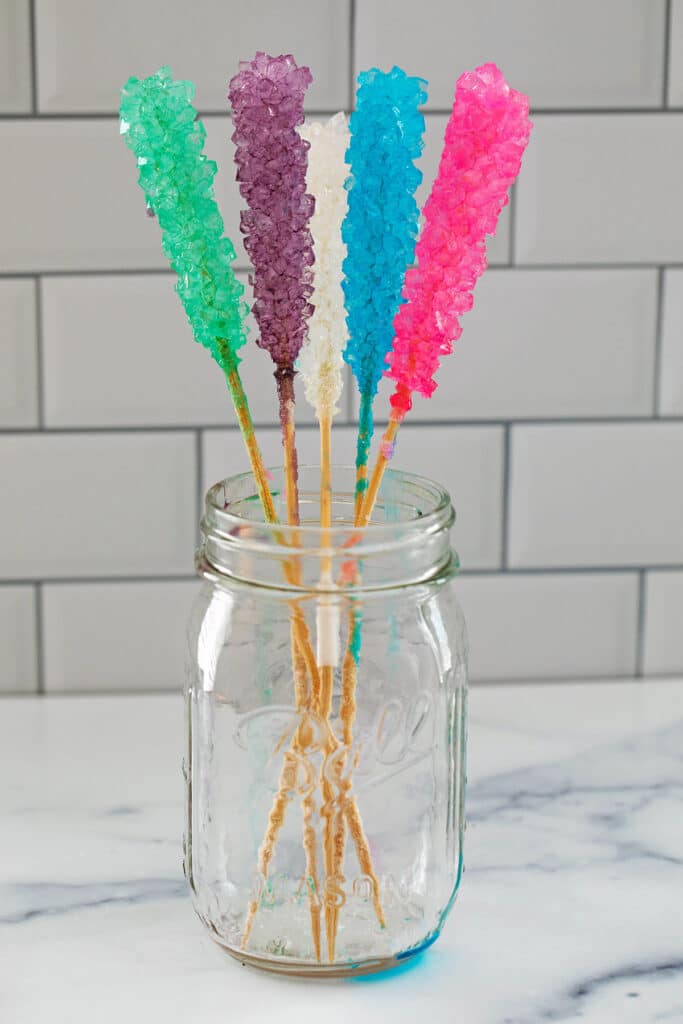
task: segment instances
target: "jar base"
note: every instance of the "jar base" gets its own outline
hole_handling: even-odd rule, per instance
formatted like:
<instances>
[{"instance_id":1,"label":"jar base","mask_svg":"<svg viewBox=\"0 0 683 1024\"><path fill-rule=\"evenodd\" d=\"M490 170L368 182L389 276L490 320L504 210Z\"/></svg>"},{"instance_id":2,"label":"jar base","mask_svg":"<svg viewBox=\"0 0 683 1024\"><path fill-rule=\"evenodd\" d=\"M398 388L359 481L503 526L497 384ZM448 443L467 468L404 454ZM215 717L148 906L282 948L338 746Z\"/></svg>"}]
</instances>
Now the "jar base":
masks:
<instances>
[{"instance_id":1,"label":"jar base","mask_svg":"<svg viewBox=\"0 0 683 1024\"><path fill-rule=\"evenodd\" d=\"M405 965L407 961L424 950L425 944L402 954L385 957L369 958L357 961L330 963L323 962L315 964L305 961L281 960L260 956L225 945L212 936L217 945L244 966L248 966L272 973L293 977L325 979L357 977L363 975L385 972Z\"/></svg>"}]
</instances>

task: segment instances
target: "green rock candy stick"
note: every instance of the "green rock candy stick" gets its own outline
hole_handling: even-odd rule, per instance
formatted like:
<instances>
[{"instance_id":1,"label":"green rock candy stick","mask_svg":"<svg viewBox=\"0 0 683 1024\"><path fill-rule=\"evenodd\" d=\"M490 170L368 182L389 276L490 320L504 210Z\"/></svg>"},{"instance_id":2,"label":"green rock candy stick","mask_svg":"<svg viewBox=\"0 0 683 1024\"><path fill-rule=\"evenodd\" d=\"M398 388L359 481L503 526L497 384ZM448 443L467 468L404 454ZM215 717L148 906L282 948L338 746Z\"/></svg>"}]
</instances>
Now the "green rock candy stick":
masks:
<instances>
[{"instance_id":1,"label":"green rock candy stick","mask_svg":"<svg viewBox=\"0 0 683 1024\"><path fill-rule=\"evenodd\" d=\"M149 209L156 217L162 232L163 250L178 278L176 287L197 340L206 347L224 370L229 373L240 362L236 352L246 341L245 317L249 309L243 299L244 288L236 278L231 265L236 255L232 242L223 236L224 224L214 196L216 164L204 155L205 130L192 103L195 88L192 82L174 81L169 68L163 67L155 74L143 79L131 78L122 89L120 111L120 131L137 160L139 179Z\"/></svg>"},{"instance_id":2,"label":"green rock candy stick","mask_svg":"<svg viewBox=\"0 0 683 1024\"><path fill-rule=\"evenodd\" d=\"M207 348L225 373L268 522L277 520L246 397L238 371L238 349L245 343L248 306L243 299L244 289L231 268L236 255L231 240L223 235L224 224L214 196L214 178L218 167L204 155L205 130L193 105L194 85L190 82L173 80L168 66L145 79L131 78L122 89L120 111L120 131L135 156L139 171L139 183L145 195L148 209L157 219L162 232L162 248L178 278L175 286L197 341Z\"/></svg>"}]
</instances>

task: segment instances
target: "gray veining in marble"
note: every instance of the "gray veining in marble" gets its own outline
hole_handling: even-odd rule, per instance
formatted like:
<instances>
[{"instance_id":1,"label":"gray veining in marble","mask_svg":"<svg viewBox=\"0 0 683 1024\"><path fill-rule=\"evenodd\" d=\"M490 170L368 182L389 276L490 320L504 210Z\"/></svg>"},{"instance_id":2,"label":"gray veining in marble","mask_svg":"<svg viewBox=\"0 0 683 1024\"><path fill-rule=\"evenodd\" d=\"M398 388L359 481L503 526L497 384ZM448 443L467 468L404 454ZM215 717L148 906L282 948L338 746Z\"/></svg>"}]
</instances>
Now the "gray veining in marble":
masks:
<instances>
[{"instance_id":1,"label":"gray veining in marble","mask_svg":"<svg viewBox=\"0 0 683 1024\"><path fill-rule=\"evenodd\" d=\"M441 938L428 952L390 977L320 984L273 978L240 967L214 947L192 915L181 872L181 703L169 697L21 699L4 701L0 710L0 756L5 783L0 794L0 1020L9 1024L80 1024L218 1022L336 1022L410 1024L426 1016L439 1024L570 1024L638 1024L683 1022L683 685L677 682L488 687L472 692L466 872L461 895Z\"/></svg>"}]
</instances>

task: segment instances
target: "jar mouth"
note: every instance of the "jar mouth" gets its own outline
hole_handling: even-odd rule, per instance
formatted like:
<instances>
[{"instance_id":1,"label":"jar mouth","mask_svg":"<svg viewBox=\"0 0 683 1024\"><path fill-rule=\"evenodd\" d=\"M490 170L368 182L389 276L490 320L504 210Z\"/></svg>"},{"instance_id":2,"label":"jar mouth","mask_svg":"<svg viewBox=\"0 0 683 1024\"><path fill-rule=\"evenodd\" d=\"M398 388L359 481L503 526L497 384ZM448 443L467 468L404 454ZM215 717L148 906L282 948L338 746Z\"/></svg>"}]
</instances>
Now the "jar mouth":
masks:
<instances>
[{"instance_id":1,"label":"jar mouth","mask_svg":"<svg viewBox=\"0 0 683 1024\"><path fill-rule=\"evenodd\" d=\"M284 468L268 468L269 483L279 522L266 523L253 475L248 471L215 483L207 492L201 530L204 540L198 558L216 571L244 578L244 558L292 560L293 555L304 571L300 574L304 589L336 590L338 573L350 559L364 562L363 586L394 586L399 576L402 582L416 582L437 574L451 558L449 531L455 517L450 497L444 487L425 477L397 470L386 470L372 518L366 527L353 526L356 471L354 466L334 466L332 470L332 526L324 529L320 524L320 467L303 464L298 471L300 525L288 526ZM271 574L263 563L248 570L252 580L260 583L259 572L269 580ZM322 578L321 563L330 563L334 582ZM292 589L292 581L281 583L287 589ZM374 569L368 574L368 562Z\"/></svg>"}]
</instances>

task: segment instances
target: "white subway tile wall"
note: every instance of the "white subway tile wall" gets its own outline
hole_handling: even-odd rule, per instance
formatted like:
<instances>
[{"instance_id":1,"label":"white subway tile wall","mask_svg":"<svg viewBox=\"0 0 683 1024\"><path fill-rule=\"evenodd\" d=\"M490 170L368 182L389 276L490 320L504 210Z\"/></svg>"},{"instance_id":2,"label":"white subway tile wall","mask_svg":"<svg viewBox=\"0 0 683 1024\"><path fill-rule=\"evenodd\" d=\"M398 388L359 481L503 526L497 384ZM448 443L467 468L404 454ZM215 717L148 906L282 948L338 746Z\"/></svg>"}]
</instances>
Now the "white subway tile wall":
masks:
<instances>
[{"instance_id":1,"label":"white subway tile wall","mask_svg":"<svg viewBox=\"0 0 683 1024\"><path fill-rule=\"evenodd\" d=\"M157 582L48 584L43 589L43 619L46 692L86 692L95 688L110 691L163 690L182 690L186 648L186 628L192 603L199 589L199 580Z\"/></svg>"},{"instance_id":2,"label":"white subway tile wall","mask_svg":"<svg viewBox=\"0 0 683 1024\"><path fill-rule=\"evenodd\" d=\"M395 63L430 80L429 107L445 109L452 103L453 71L496 61L518 88L530 95L535 106L543 108L657 107L661 102L664 64L665 0L572 0L571 4L540 0L476 0L431 0L417 5L404 0L361 0L357 3L355 65L356 71L371 66L389 67Z\"/></svg>"},{"instance_id":3,"label":"white subway tile wall","mask_svg":"<svg viewBox=\"0 0 683 1024\"><path fill-rule=\"evenodd\" d=\"M512 428L510 483L509 552L511 567L656 566L683 562L683 423L517 425Z\"/></svg>"},{"instance_id":4,"label":"white subway tile wall","mask_svg":"<svg viewBox=\"0 0 683 1024\"><path fill-rule=\"evenodd\" d=\"M30 114L32 106L31 18L29 3L24 0L3 0L0 10L0 113Z\"/></svg>"},{"instance_id":5,"label":"white subway tile wall","mask_svg":"<svg viewBox=\"0 0 683 1024\"><path fill-rule=\"evenodd\" d=\"M157 224L145 215L144 199L136 182L134 161L119 137L115 119L33 119L0 120L0 152L12 155L0 163L0 273L30 273L164 267L164 259L160 249Z\"/></svg>"},{"instance_id":6,"label":"white subway tile wall","mask_svg":"<svg viewBox=\"0 0 683 1024\"><path fill-rule=\"evenodd\" d=\"M517 191L515 254L519 262L532 264L602 262L633 264L683 262L683 206L673 201L679 186L678 168L683 164L683 113L622 113L617 111L607 114L537 115Z\"/></svg>"},{"instance_id":7,"label":"white subway tile wall","mask_svg":"<svg viewBox=\"0 0 683 1024\"><path fill-rule=\"evenodd\" d=\"M218 3L213 0L195 0L191 3L167 0L162 5L131 0L118 0L113 4L98 0L35 0L38 67L38 111L43 112L76 113L80 112L111 113L118 111L119 89L131 75L144 75L164 64L170 65L176 77L189 78L197 82L196 102L201 111L224 111L228 82L241 59L250 58L257 49L276 54L294 52L299 62L310 64L315 77L306 99L311 110L341 109L349 102L350 0L243 0Z\"/></svg>"},{"instance_id":8,"label":"white subway tile wall","mask_svg":"<svg viewBox=\"0 0 683 1024\"><path fill-rule=\"evenodd\" d=\"M567 5L539 0L423 0L418 11L408 0L234 0L229 4L167 0L163 9L131 0L5 0L0 6L0 152L0 168L0 693L177 689L182 679L185 617L197 587L192 564L202 492L211 481L248 467L224 383L206 352L194 343L173 290L155 221L146 217L132 156L118 136L118 90L130 74L146 75L163 63L197 83L197 107L205 116L208 154L218 161L217 193L243 280L249 267L239 236L240 200L234 177L226 87L239 59L258 49L294 53L316 76L306 104L311 118L352 107L354 74L365 67L398 64L430 81L420 202L434 177L455 78L465 68L493 59L531 100L534 130L520 180L488 251L490 264L452 357L445 361L433 400L418 400L397 446L397 466L436 477L451 490L458 518L452 536L463 567L458 589L469 626L474 680L582 678L683 672L679 611L683 601L683 206L677 201L683 156L683 0L579 0ZM271 371L251 332L243 374L268 463L282 461ZM348 386L335 433L335 460L353 461L357 401ZM301 396L298 406L300 461L316 461L318 442L311 411ZM378 420L386 419L386 389L378 399Z\"/></svg>"},{"instance_id":9,"label":"white subway tile wall","mask_svg":"<svg viewBox=\"0 0 683 1024\"><path fill-rule=\"evenodd\" d=\"M664 274L661 352L659 371L659 413L663 416L683 416L683 268L667 269Z\"/></svg>"},{"instance_id":10,"label":"white subway tile wall","mask_svg":"<svg viewBox=\"0 0 683 1024\"><path fill-rule=\"evenodd\" d=\"M30 579L75 577L169 575L191 572L196 523L196 448L191 433L167 433L53 434L0 435L0 474L4 492L0 512L0 578Z\"/></svg>"},{"instance_id":11,"label":"white subway tile wall","mask_svg":"<svg viewBox=\"0 0 683 1024\"><path fill-rule=\"evenodd\" d=\"M36 644L36 588L30 585L0 586L0 695L9 693L34 692L38 686L38 648Z\"/></svg>"},{"instance_id":12,"label":"white subway tile wall","mask_svg":"<svg viewBox=\"0 0 683 1024\"><path fill-rule=\"evenodd\" d=\"M643 655L643 673L656 675L679 674L683 660L683 630L681 630L681 609L683 605L683 571L677 570L647 572L645 589L646 599L646 607Z\"/></svg>"},{"instance_id":13,"label":"white subway tile wall","mask_svg":"<svg viewBox=\"0 0 683 1024\"><path fill-rule=\"evenodd\" d=\"M668 90L667 100L671 106L683 106L683 0L670 0L671 6L671 15L669 51Z\"/></svg>"},{"instance_id":14,"label":"white subway tile wall","mask_svg":"<svg viewBox=\"0 0 683 1024\"><path fill-rule=\"evenodd\" d=\"M462 578L458 585L459 598L467 622L471 651L471 670L474 678L492 681L613 676L629 676L635 672L637 655L638 579L635 573L594 574L534 574L509 574Z\"/></svg>"},{"instance_id":15,"label":"white subway tile wall","mask_svg":"<svg viewBox=\"0 0 683 1024\"><path fill-rule=\"evenodd\" d=\"M36 282L31 279L0 279L0 429L38 427L38 361L36 299Z\"/></svg>"}]
</instances>

